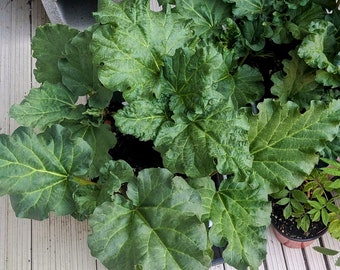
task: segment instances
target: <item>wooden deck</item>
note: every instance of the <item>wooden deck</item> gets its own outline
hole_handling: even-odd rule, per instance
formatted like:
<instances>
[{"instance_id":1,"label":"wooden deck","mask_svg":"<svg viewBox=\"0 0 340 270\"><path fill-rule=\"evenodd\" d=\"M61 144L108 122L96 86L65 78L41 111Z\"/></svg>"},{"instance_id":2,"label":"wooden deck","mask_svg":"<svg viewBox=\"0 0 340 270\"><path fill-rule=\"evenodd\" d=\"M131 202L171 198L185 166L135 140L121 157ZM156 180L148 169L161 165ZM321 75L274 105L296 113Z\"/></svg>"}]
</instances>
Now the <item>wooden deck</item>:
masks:
<instances>
[{"instance_id":1,"label":"wooden deck","mask_svg":"<svg viewBox=\"0 0 340 270\"><path fill-rule=\"evenodd\" d=\"M70 217L56 217L52 216L47 220L41 222L16 218L10 205L9 199L5 196L0 198L0 270L104 270L105 268L91 256L87 244L87 237L89 230L86 222L78 222ZM16 127L16 123L7 116L10 105L21 101L23 97L35 83L32 73L34 63L31 57L30 41L37 25L44 23L48 20L39 0L0 0L0 116L0 132L10 134ZM335 258L326 258L310 248L299 250L285 248L280 245L269 230L268 235L268 256L261 269L272 270L335 270L334 264ZM316 241L315 245L321 245L340 250L340 243L331 238L326 234L320 241ZM210 268L215 270L222 269L234 269L226 265L221 264ZM116 270L130 270L128 269L120 269L118 265Z\"/></svg>"}]
</instances>

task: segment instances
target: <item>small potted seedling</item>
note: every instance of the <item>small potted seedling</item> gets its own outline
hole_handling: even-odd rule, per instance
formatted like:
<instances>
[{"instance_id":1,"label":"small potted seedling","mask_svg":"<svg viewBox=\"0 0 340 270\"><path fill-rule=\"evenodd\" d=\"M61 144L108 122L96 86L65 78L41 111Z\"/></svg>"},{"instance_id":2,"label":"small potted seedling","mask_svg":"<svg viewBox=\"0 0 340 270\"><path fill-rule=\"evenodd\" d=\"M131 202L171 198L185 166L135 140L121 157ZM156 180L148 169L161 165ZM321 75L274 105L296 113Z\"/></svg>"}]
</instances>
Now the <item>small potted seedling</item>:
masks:
<instances>
[{"instance_id":1,"label":"small potted seedling","mask_svg":"<svg viewBox=\"0 0 340 270\"><path fill-rule=\"evenodd\" d=\"M312 172L306 179L301 186L292 190L285 188L278 192L271 195L273 204L273 211L271 216L274 232L279 241L288 247L297 248L302 248L310 245L313 241L321 236L328 230L334 238L339 239L339 234L340 210L335 201L340 198L340 179L333 179L333 175L338 175L340 166L338 162L327 159L322 160L326 162L332 166L319 169L315 168Z\"/></svg>"}]
</instances>

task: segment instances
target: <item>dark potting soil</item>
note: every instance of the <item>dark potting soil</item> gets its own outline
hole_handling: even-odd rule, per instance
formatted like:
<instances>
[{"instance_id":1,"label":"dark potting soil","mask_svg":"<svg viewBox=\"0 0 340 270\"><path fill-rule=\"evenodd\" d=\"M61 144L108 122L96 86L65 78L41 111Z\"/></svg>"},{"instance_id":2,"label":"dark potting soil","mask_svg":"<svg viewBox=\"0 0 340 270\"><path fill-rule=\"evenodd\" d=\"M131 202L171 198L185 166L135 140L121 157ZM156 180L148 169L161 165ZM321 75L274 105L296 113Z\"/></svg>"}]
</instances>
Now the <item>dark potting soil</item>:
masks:
<instances>
[{"instance_id":1,"label":"dark potting soil","mask_svg":"<svg viewBox=\"0 0 340 270\"><path fill-rule=\"evenodd\" d=\"M311 222L310 228L306 233L301 229L297 229L297 223L293 217L285 219L283 215L283 207L274 203L273 204L271 218L272 225L283 235L292 240L306 241L315 239L320 237L324 233L325 233L327 229L324 224L320 221L321 222Z\"/></svg>"},{"instance_id":2,"label":"dark potting soil","mask_svg":"<svg viewBox=\"0 0 340 270\"><path fill-rule=\"evenodd\" d=\"M115 147L109 151L110 154L114 160L122 159L129 163L130 165L138 171L147 168L163 167L162 160L160 153L153 149L153 143L150 141L145 142L141 141L134 137L130 135L124 135L120 133L117 133L117 143Z\"/></svg>"}]
</instances>

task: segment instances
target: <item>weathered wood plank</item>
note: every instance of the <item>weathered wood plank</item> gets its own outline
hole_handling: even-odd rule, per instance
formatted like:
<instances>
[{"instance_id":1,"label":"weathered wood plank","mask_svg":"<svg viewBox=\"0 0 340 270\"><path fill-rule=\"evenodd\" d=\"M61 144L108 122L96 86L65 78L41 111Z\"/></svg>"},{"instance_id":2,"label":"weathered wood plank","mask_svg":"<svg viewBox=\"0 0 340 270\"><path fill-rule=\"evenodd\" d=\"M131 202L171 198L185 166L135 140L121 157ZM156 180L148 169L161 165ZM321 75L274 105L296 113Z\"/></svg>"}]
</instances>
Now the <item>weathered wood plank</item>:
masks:
<instances>
[{"instance_id":1,"label":"weathered wood plank","mask_svg":"<svg viewBox=\"0 0 340 270\"><path fill-rule=\"evenodd\" d=\"M87 222L79 222L69 216L63 217L56 217L52 215L47 221L33 221L32 244L33 255L32 260L34 270L41 270L45 269L52 270L66 269L79 270L96 270L96 260L91 256L87 245L88 227Z\"/></svg>"},{"instance_id":2,"label":"weathered wood plank","mask_svg":"<svg viewBox=\"0 0 340 270\"><path fill-rule=\"evenodd\" d=\"M11 1L12 10L10 23L11 33L6 46L10 46L9 54L10 54L9 62L8 77L10 83L10 87L6 90L9 97L9 107L14 103L20 102L31 86L31 49L30 51L31 36L30 7L29 2L20 0ZM13 119L9 119L10 128L9 132L13 132L18 125Z\"/></svg>"},{"instance_id":3,"label":"weathered wood plank","mask_svg":"<svg viewBox=\"0 0 340 270\"><path fill-rule=\"evenodd\" d=\"M0 32L1 36L0 51L0 93L1 97L0 110L1 117L0 122L0 133L11 133L17 126L15 122L9 119L8 114L10 105L22 99L25 91L30 86L31 76L30 77L31 67L30 63L31 59L29 46L30 40L30 7L26 1L18 0L11 1L0 1ZM1 206L0 209L0 235L1 239L0 244L0 268L8 270L23 269L31 270L31 220L17 219L6 196L0 199Z\"/></svg>"},{"instance_id":4,"label":"weathered wood plank","mask_svg":"<svg viewBox=\"0 0 340 270\"><path fill-rule=\"evenodd\" d=\"M306 247L304 251L305 251L306 256L309 268L309 270L328 270L326 265L325 262L323 255L315 251L312 247L315 246L320 246L320 244L319 240L315 240L312 244L311 246Z\"/></svg>"},{"instance_id":5,"label":"weathered wood plank","mask_svg":"<svg viewBox=\"0 0 340 270\"><path fill-rule=\"evenodd\" d=\"M286 267L284 254L283 254L281 245L275 237L271 227L270 227L267 232L267 253L266 262L269 270L272 269L280 270L284 270L288 269Z\"/></svg>"},{"instance_id":6,"label":"weathered wood plank","mask_svg":"<svg viewBox=\"0 0 340 270\"><path fill-rule=\"evenodd\" d=\"M331 237L329 233L327 232L322 238L323 245L324 247L340 251L340 242L337 240ZM339 270L339 267L335 267L335 263L339 255L335 256L326 256L327 262L328 260L329 270Z\"/></svg>"},{"instance_id":7,"label":"weathered wood plank","mask_svg":"<svg viewBox=\"0 0 340 270\"><path fill-rule=\"evenodd\" d=\"M283 252L284 254L287 267L287 270L306 270L306 266L302 252L302 250L300 249L289 248L284 246L282 246L283 248Z\"/></svg>"},{"instance_id":8,"label":"weathered wood plank","mask_svg":"<svg viewBox=\"0 0 340 270\"><path fill-rule=\"evenodd\" d=\"M0 33L1 37L0 48L0 93L1 97L0 102L0 133L9 133L9 123L7 115L8 110L9 98L6 94L10 86L10 82L7 77L10 64L9 55L10 47L6 41L10 39L11 33L11 5L8 3L0 2ZM7 265L8 256L7 255L7 244L8 240L7 233L8 226L7 211L9 207L7 197L1 197L0 200L0 269L6 269Z\"/></svg>"},{"instance_id":9,"label":"weathered wood plank","mask_svg":"<svg viewBox=\"0 0 340 270\"><path fill-rule=\"evenodd\" d=\"M97 260L97 266L96 270L107 270L107 268L101 264L102 263Z\"/></svg>"}]
</instances>

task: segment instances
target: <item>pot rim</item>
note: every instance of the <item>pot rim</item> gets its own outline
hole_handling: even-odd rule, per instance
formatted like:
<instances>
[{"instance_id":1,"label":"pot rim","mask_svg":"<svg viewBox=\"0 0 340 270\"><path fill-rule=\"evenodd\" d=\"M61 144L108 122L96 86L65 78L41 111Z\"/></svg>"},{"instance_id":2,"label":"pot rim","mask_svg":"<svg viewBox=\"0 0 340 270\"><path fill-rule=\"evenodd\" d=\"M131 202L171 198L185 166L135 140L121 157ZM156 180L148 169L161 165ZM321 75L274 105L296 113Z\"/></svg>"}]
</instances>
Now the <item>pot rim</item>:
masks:
<instances>
[{"instance_id":1,"label":"pot rim","mask_svg":"<svg viewBox=\"0 0 340 270\"><path fill-rule=\"evenodd\" d=\"M290 234L283 233L277 228L273 222L271 222L271 224L276 231L281 235L285 237L290 240L300 242L306 242L318 239L319 238L327 232L327 226L324 226L324 228L318 232L318 234L312 237L305 238L303 239L299 238L295 238L289 235Z\"/></svg>"}]
</instances>

